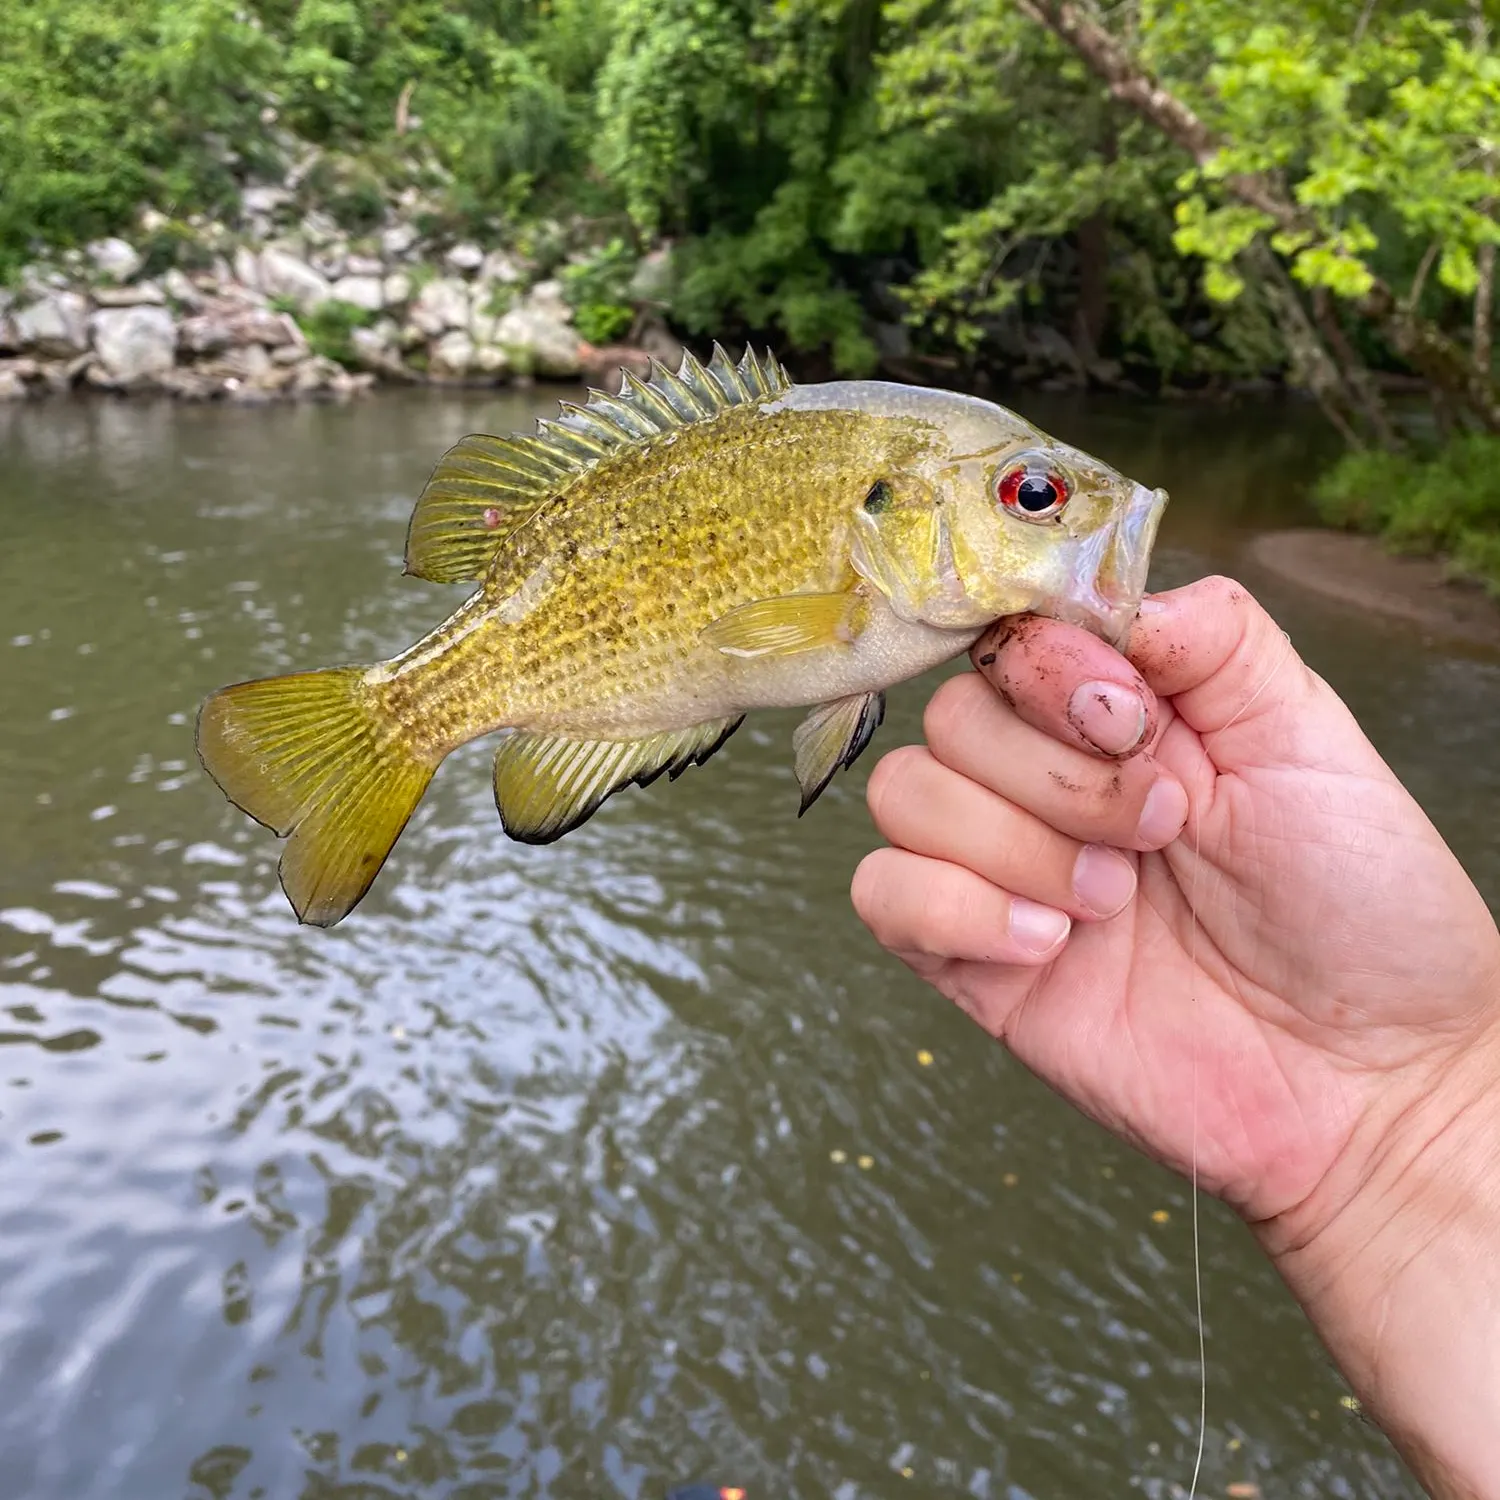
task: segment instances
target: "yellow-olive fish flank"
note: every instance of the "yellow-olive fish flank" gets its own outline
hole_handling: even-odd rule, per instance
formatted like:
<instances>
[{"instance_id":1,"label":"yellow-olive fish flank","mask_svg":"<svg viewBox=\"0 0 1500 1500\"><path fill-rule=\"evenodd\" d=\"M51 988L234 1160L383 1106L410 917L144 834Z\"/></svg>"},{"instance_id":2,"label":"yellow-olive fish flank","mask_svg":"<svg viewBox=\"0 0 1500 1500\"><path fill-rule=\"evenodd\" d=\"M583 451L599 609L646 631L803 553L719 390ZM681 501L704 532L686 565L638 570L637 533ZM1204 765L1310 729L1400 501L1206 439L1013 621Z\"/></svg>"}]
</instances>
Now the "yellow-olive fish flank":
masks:
<instances>
[{"instance_id":1,"label":"yellow-olive fish flank","mask_svg":"<svg viewBox=\"0 0 1500 1500\"><path fill-rule=\"evenodd\" d=\"M707 367L689 355L675 374L655 365L648 383L626 375L617 396L594 392L530 435L465 437L443 457L417 503L408 535L406 572L435 581L475 581L478 590L429 635L390 661L236 684L210 696L198 717L198 748L205 767L233 803L284 839L281 881L300 921L332 926L362 899L441 761L462 743L503 729L493 780L503 828L516 840L544 844L581 825L612 792L705 762L754 707L809 706L792 740L803 809L864 749L882 718L885 689L963 652L994 618L1028 610L1076 622L1118 644L1136 613L1165 492L1149 491L996 405L968 396L874 381L794 386L774 358L748 352L736 366L717 347Z\"/></svg>"}]
</instances>

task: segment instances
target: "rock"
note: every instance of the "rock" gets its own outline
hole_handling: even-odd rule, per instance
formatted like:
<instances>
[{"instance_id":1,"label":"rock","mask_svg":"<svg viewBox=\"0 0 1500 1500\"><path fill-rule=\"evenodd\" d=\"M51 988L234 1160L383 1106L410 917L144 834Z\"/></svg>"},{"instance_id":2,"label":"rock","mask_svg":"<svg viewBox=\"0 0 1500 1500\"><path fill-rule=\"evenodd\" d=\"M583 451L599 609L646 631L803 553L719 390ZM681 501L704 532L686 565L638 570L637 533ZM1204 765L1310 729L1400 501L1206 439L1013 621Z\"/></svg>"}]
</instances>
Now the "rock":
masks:
<instances>
[{"instance_id":1,"label":"rock","mask_svg":"<svg viewBox=\"0 0 1500 1500\"><path fill-rule=\"evenodd\" d=\"M417 244L419 235L415 227L409 224L398 224L385 229L381 234L380 239L382 255L388 260L398 260L406 257Z\"/></svg>"},{"instance_id":2,"label":"rock","mask_svg":"<svg viewBox=\"0 0 1500 1500\"><path fill-rule=\"evenodd\" d=\"M562 282L556 280L549 280L533 285L525 300L529 307L559 322L572 323L573 311L564 298Z\"/></svg>"},{"instance_id":3,"label":"rock","mask_svg":"<svg viewBox=\"0 0 1500 1500\"><path fill-rule=\"evenodd\" d=\"M290 315L246 304L230 298L219 298L206 303L200 313L183 320L178 331L179 346L186 351L195 354L209 354L228 348L259 344L269 348L288 347L303 351L306 346L301 330Z\"/></svg>"},{"instance_id":4,"label":"rock","mask_svg":"<svg viewBox=\"0 0 1500 1500\"><path fill-rule=\"evenodd\" d=\"M138 226L142 234L149 236L155 235L168 228L171 222L170 217L161 211L153 207L147 207L141 210L138 219Z\"/></svg>"},{"instance_id":5,"label":"rock","mask_svg":"<svg viewBox=\"0 0 1500 1500\"><path fill-rule=\"evenodd\" d=\"M411 295L411 279L405 272L394 272L384 278L382 288L384 306L398 306L406 303Z\"/></svg>"},{"instance_id":6,"label":"rock","mask_svg":"<svg viewBox=\"0 0 1500 1500\"><path fill-rule=\"evenodd\" d=\"M338 223L327 213L321 210L315 209L308 212L301 221L301 235L310 246L326 246L334 244L342 239L342 232Z\"/></svg>"},{"instance_id":7,"label":"rock","mask_svg":"<svg viewBox=\"0 0 1500 1500\"><path fill-rule=\"evenodd\" d=\"M168 270L163 277L162 286L168 298L190 312L199 311L205 299L191 277L175 267Z\"/></svg>"},{"instance_id":8,"label":"rock","mask_svg":"<svg viewBox=\"0 0 1500 1500\"><path fill-rule=\"evenodd\" d=\"M293 368L289 388L295 395L311 395L330 388L335 379L345 373L337 363L322 356L314 356Z\"/></svg>"},{"instance_id":9,"label":"rock","mask_svg":"<svg viewBox=\"0 0 1500 1500\"><path fill-rule=\"evenodd\" d=\"M464 284L452 278L438 278L422 288L410 310L409 322L427 335L436 338L451 329L461 330L468 326L470 309L468 288Z\"/></svg>"},{"instance_id":10,"label":"rock","mask_svg":"<svg viewBox=\"0 0 1500 1500\"><path fill-rule=\"evenodd\" d=\"M346 274L347 264L347 256L338 249L315 250L310 257L310 265L329 282L335 282Z\"/></svg>"},{"instance_id":11,"label":"rock","mask_svg":"<svg viewBox=\"0 0 1500 1500\"><path fill-rule=\"evenodd\" d=\"M269 247L261 252L259 259L259 288L269 296L289 299L305 311L328 299L330 292L329 282L308 264L284 250Z\"/></svg>"},{"instance_id":12,"label":"rock","mask_svg":"<svg viewBox=\"0 0 1500 1500\"><path fill-rule=\"evenodd\" d=\"M575 378L582 369L580 340L568 325L545 310L529 303L506 312L496 328L496 342L505 348L516 368L552 378Z\"/></svg>"},{"instance_id":13,"label":"rock","mask_svg":"<svg viewBox=\"0 0 1500 1500\"><path fill-rule=\"evenodd\" d=\"M477 279L482 282L496 282L514 286L523 280L523 273L517 261L505 252L496 250L486 255L478 271Z\"/></svg>"},{"instance_id":14,"label":"rock","mask_svg":"<svg viewBox=\"0 0 1500 1500\"><path fill-rule=\"evenodd\" d=\"M94 348L105 371L113 378L126 385L139 383L172 368L175 362L177 327L170 312L160 306L138 306L97 311L91 321Z\"/></svg>"},{"instance_id":15,"label":"rock","mask_svg":"<svg viewBox=\"0 0 1500 1500\"><path fill-rule=\"evenodd\" d=\"M0 401L26 399L29 393L25 379L17 369L10 365L0 364Z\"/></svg>"},{"instance_id":16,"label":"rock","mask_svg":"<svg viewBox=\"0 0 1500 1500\"><path fill-rule=\"evenodd\" d=\"M463 242L452 247L444 257L445 263L452 269L465 273L471 273L480 269L485 260L485 253L480 246L471 242Z\"/></svg>"},{"instance_id":17,"label":"rock","mask_svg":"<svg viewBox=\"0 0 1500 1500\"><path fill-rule=\"evenodd\" d=\"M510 357L504 349L494 344L481 344L476 347L472 366L477 372L497 378L508 374L511 367Z\"/></svg>"},{"instance_id":18,"label":"rock","mask_svg":"<svg viewBox=\"0 0 1500 1500\"><path fill-rule=\"evenodd\" d=\"M1066 371L1081 377L1082 368L1078 351L1065 335L1049 325L1028 326L1023 333L1024 346L1027 357L1045 369Z\"/></svg>"},{"instance_id":19,"label":"rock","mask_svg":"<svg viewBox=\"0 0 1500 1500\"><path fill-rule=\"evenodd\" d=\"M17 283L23 295L33 300L39 300L56 291L62 291L68 289L68 278L53 268L38 264L27 264L18 275Z\"/></svg>"},{"instance_id":20,"label":"rock","mask_svg":"<svg viewBox=\"0 0 1500 1500\"><path fill-rule=\"evenodd\" d=\"M675 337L660 318L653 314L648 314L637 336L637 345L643 352L675 373L679 367L685 352L684 346Z\"/></svg>"},{"instance_id":21,"label":"rock","mask_svg":"<svg viewBox=\"0 0 1500 1500\"><path fill-rule=\"evenodd\" d=\"M382 320L374 326L353 329L350 334L350 345L361 367L392 379L410 381L418 377L401 362L397 347L398 329L388 320Z\"/></svg>"},{"instance_id":22,"label":"rock","mask_svg":"<svg viewBox=\"0 0 1500 1500\"><path fill-rule=\"evenodd\" d=\"M166 298L161 286L155 282L150 281L122 287L102 287L95 289L93 296L97 305L105 307L125 307L143 305L165 306Z\"/></svg>"},{"instance_id":23,"label":"rock","mask_svg":"<svg viewBox=\"0 0 1500 1500\"><path fill-rule=\"evenodd\" d=\"M382 280L378 276L360 275L346 275L332 284L331 298L371 311L380 311L384 305L384 292Z\"/></svg>"},{"instance_id":24,"label":"rock","mask_svg":"<svg viewBox=\"0 0 1500 1500\"><path fill-rule=\"evenodd\" d=\"M436 342L431 351L429 363L429 373L436 378L462 378L468 374L474 361L475 346L467 332L454 330L446 333Z\"/></svg>"},{"instance_id":25,"label":"rock","mask_svg":"<svg viewBox=\"0 0 1500 1500\"><path fill-rule=\"evenodd\" d=\"M226 394L224 382L206 375L199 370L182 367L175 367L157 377L157 384L164 391L180 399L189 400L209 400Z\"/></svg>"},{"instance_id":26,"label":"rock","mask_svg":"<svg viewBox=\"0 0 1500 1500\"><path fill-rule=\"evenodd\" d=\"M261 291L259 257L246 246L240 246L234 251L232 269L232 279L247 287ZM221 276L221 280L229 279Z\"/></svg>"},{"instance_id":27,"label":"rock","mask_svg":"<svg viewBox=\"0 0 1500 1500\"><path fill-rule=\"evenodd\" d=\"M245 188L240 196L244 211L248 214L267 218L271 218L293 202L293 194L283 187L271 185L258 185Z\"/></svg>"},{"instance_id":28,"label":"rock","mask_svg":"<svg viewBox=\"0 0 1500 1500\"><path fill-rule=\"evenodd\" d=\"M88 244L86 252L95 269L102 275L116 282L125 282L138 273L144 264L143 258L131 245L117 237L109 237Z\"/></svg>"},{"instance_id":29,"label":"rock","mask_svg":"<svg viewBox=\"0 0 1500 1500\"><path fill-rule=\"evenodd\" d=\"M71 357L88 350L88 301L78 293L63 291L46 295L41 300L21 308L14 316L18 347L35 349L39 354L60 357Z\"/></svg>"},{"instance_id":30,"label":"rock","mask_svg":"<svg viewBox=\"0 0 1500 1500\"><path fill-rule=\"evenodd\" d=\"M360 254L351 254L347 257L345 275L380 277L383 273L383 262L377 257Z\"/></svg>"},{"instance_id":31,"label":"rock","mask_svg":"<svg viewBox=\"0 0 1500 1500\"><path fill-rule=\"evenodd\" d=\"M22 346L19 332L13 319L6 313L0 311L0 353L19 350Z\"/></svg>"},{"instance_id":32,"label":"rock","mask_svg":"<svg viewBox=\"0 0 1500 1500\"><path fill-rule=\"evenodd\" d=\"M664 304L669 298L674 279L670 247L661 247L646 254L637 265L628 284L627 296L631 302Z\"/></svg>"}]
</instances>

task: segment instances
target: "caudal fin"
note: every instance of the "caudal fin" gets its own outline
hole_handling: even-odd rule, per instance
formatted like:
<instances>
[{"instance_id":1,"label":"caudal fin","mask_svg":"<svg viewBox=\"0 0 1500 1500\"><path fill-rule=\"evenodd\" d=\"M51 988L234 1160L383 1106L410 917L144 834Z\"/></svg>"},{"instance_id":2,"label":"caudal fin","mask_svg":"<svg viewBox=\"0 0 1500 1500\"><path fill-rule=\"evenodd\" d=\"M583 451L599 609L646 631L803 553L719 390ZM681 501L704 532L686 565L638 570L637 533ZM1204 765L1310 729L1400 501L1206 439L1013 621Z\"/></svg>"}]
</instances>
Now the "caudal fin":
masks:
<instances>
[{"instance_id":1,"label":"caudal fin","mask_svg":"<svg viewBox=\"0 0 1500 1500\"><path fill-rule=\"evenodd\" d=\"M205 702L198 717L197 744L202 763L232 803L288 841L279 865L282 886L301 922L327 927L339 922L366 893L429 783L435 767L412 755L395 724L384 718L369 693L364 670L353 666L240 683L217 691Z\"/></svg>"}]
</instances>

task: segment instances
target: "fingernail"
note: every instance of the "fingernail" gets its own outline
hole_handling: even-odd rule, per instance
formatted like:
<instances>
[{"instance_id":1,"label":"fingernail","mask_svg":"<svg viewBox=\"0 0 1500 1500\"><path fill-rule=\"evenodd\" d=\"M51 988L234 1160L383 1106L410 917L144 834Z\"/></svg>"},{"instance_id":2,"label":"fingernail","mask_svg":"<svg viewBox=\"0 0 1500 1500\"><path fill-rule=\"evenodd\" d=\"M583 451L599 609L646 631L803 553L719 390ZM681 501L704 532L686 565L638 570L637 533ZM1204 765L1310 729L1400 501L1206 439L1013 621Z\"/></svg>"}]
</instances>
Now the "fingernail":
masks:
<instances>
[{"instance_id":1,"label":"fingernail","mask_svg":"<svg viewBox=\"0 0 1500 1500\"><path fill-rule=\"evenodd\" d=\"M1146 733L1146 707L1139 693L1118 683L1092 680L1080 686L1071 697L1068 712L1069 721L1082 736L1103 753L1110 755L1121 755L1137 747Z\"/></svg>"},{"instance_id":2,"label":"fingernail","mask_svg":"<svg viewBox=\"0 0 1500 1500\"><path fill-rule=\"evenodd\" d=\"M1014 897L1011 902L1010 921L1010 934L1020 948L1038 957L1050 953L1067 935L1072 924L1066 914L1021 897Z\"/></svg>"},{"instance_id":3,"label":"fingernail","mask_svg":"<svg viewBox=\"0 0 1500 1500\"><path fill-rule=\"evenodd\" d=\"M1128 904L1136 889L1136 873L1130 861L1113 849L1098 845L1088 845L1083 848L1076 861L1073 878L1074 892L1080 903L1096 916L1106 918L1114 916Z\"/></svg>"},{"instance_id":4,"label":"fingernail","mask_svg":"<svg viewBox=\"0 0 1500 1500\"><path fill-rule=\"evenodd\" d=\"M1137 840L1154 848L1160 848L1175 839L1185 824L1188 813L1188 802L1186 792L1179 783L1163 776L1155 782L1148 794L1137 829Z\"/></svg>"}]
</instances>

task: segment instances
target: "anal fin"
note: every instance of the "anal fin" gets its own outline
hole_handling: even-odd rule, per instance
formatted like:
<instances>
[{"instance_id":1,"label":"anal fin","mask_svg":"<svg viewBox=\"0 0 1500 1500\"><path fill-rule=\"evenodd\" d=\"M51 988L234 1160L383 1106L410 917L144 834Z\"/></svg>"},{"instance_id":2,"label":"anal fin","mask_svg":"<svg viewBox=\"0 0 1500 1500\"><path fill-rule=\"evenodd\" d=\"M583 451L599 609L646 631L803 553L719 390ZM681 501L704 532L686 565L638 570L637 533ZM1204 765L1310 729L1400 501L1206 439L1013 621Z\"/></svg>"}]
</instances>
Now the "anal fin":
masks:
<instances>
[{"instance_id":1,"label":"anal fin","mask_svg":"<svg viewBox=\"0 0 1500 1500\"><path fill-rule=\"evenodd\" d=\"M496 754L494 777L496 802L506 834L522 843L551 843L584 823L610 795L632 783L645 786L665 772L674 779L691 765L702 764L720 748L742 721L742 714L636 740L589 740L517 731L508 736Z\"/></svg>"},{"instance_id":2,"label":"anal fin","mask_svg":"<svg viewBox=\"0 0 1500 1500\"><path fill-rule=\"evenodd\" d=\"M793 735L795 769L802 795L798 817L805 813L829 783L838 769L850 767L869 743L884 717L885 695L879 691L840 698L814 707L798 726Z\"/></svg>"},{"instance_id":3,"label":"anal fin","mask_svg":"<svg viewBox=\"0 0 1500 1500\"><path fill-rule=\"evenodd\" d=\"M860 590L852 590L836 593L796 594L754 601L734 608L705 627L700 639L724 654L746 658L793 654L819 648L853 643L869 621L869 602Z\"/></svg>"}]
</instances>

